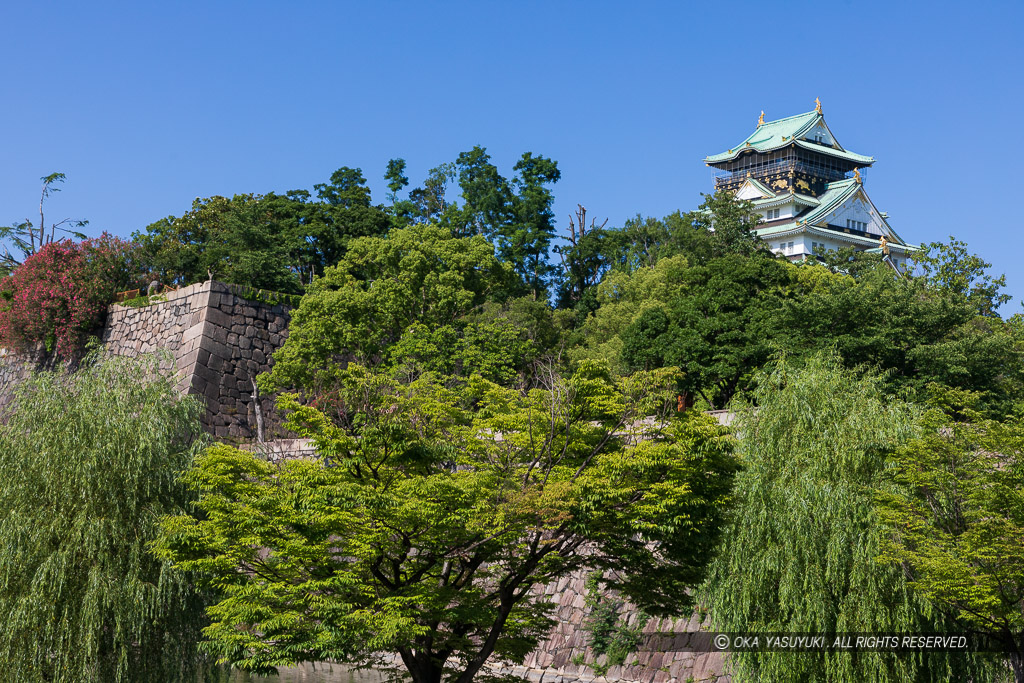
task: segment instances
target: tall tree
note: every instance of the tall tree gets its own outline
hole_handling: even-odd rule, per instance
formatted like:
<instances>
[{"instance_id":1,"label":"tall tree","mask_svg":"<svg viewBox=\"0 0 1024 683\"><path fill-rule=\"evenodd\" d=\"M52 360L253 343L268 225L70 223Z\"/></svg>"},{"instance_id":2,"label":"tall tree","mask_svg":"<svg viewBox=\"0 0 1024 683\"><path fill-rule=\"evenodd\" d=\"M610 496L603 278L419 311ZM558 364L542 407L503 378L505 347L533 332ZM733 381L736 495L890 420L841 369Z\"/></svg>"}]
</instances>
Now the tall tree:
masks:
<instances>
[{"instance_id":1,"label":"tall tree","mask_svg":"<svg viewBox=\"0 0 1024 683\"><path fill-rule=\"evenodd\" d=\"M329 658L356 663L374 662L377 652L397 653L415 683L486 681L484 666L490 660L520 662L550 627L551 604L536 595L535 588L586 566L607 569L610 583L653 613L674 613L690 604L688 589L701 579L735 468L729 440L712 420L697 413L677 418L670 369L613 381L601 367L589 363L569 379L550 374L547 385L528 392L501 387L478 377L460 390L426 378L406 384L353 364L341 377L334 393L316 408L286 401L292 428L313 440L322 459L275 466L250 454L221 446L207 452L187 480L200 495L199 512L168 521L160 553L223 589L225 598L209 611L215 622L207 631L209 650L243 668L261 673L281 664Z\"/></svg>"},{"instance_id":2,"label":"tall tree","mask_svg":"<svg viewBox=\"0 0 1024 683\"><path fill-rule=\"evenodd\" d=\"M514 167L516 174L512 182L516 192L512 206L513 223L502 236L504 258L513 265L534 298L545 298L555 269L548 261L549 250L555 234L554 216L552 208L554 197L550 187L560 179L561 174L555 161L526 152Z\"/></svg>"},{"instance_id":3,"label":"tall tree","mask_svg":"<svg viewBox=\"0 0 1024 683\"><path fill-rule=\"evenodd\" d=\"M647 309L621 332L623 361L630 369L679 366L685 374L680 389L693 396L702 397L710 409L723 408L735 394L749 389L754 371L770 359L775 352L778 330L774 322L775 312L781 304L791 277L790 267L768 255L749 257L733 254L678 272L680 291L674 298Z\"/></svg>"},{"instance_id":4,"label":"tall tree","mask_svg":"<svg viewBox=\"0 0 1024 683\"><path fill-rule=\"evenodd\" d=\"M179 218L172 216L149 225L146 234L136 233L133 237L139 245L143 260L148 263L162 282L186 285L213 277L228 282L287 292L300 291L300 280L289 259L289 245L276 215L268 210L261 196L237 195L231 198L217 196L194 200L191 210Z\"/></svg>"},{"instance_id":5,"label":"tall tree","mask_svg":"<svg viewBox=\"0 0 1024 683\"><path fill-rule=\"evenodd\" d=\"M781 361L766 372L753 395L757 406L739 408L739 451L745 469L736 478L735 494L737 503L705 586L712 626L720 631L824 633L855 632L939 632L955 627L910 588L900 570L878 562L883 540L882 525L875 512L873 490L882 487L887 454L920 434L915 407L884 396L879 378L846 371L833 356L817 356L801 366ZM993 680L999 677L988 661L969 653L799 652L734 651L731 656L734 675L740 680L801 681L844 681Z\"/></svg>"},{"instance_id":6,"label":"tall tree","mask_svg":"<svg viewBox=\"0 0 1024 683\"><path fill-rule=\"evenodd\" d=\"M977 403L978 395L934 386L933 408L923 419L924 429L919 437L904 444L892 455L888 479L895 485L882 488L878 496L880 518L886 524L882 558L897 564L907 577L910 587L965 629L988 637L1006 653L1017 682L1024 681L1024 547L1021 543L1024 532L1024 422L1017 418L1000 421L989 419L971 407Z\"/></svg>"},{"instance_id":7,"label":"tall tree","mask_svg":"<svg viewBox=\"0 0 1024 683\"><path fill-rule=\"evenodd\" d=\"M987 272L992 265L968 251L967 244L951 236L947 243L933 242L925 245L924 250L914 255L913 260L921 274L932 288L964 298L979 315L994 316L998 307L1010 300L1010 296L1000 291L1005 285L1005 275L994 277Z\"/></svg>"},{"instance_id":8,"label":"tall tree","mask_svg":"<svg viewBox=\"0 0 1024 683\"><path fill-rule=\"evenodd\" d=\"M264 387L268 391L294 387L317 394L322 387L331 387L338 371L353 360L373 367L383 361L389 347L414 323L433 328L448 325L487 301L507 298L513 280L508 267L495 258L494 249L482 236L455 238L445 229L426 224L419 224L393 231L385 238L361 238L352 241L342 261L311 284L299 308L293 311L287 342L275 355L274 370Z\"/></svg>"},{"instance_id":9,"label":"tall tree","mask_svg":"<svg viewBox=\"0 0 1024 683\"><path fill-rule=\"evenodd\" d=\"M360 170L342 167L332 174L329 182L315 185L316 197L306 190L293 190L284 194L242 195L196 199L191 210L180 217L169 216L148 226L145 233L134 233L143 257L164 282L190 284L207 279L210 275L229 282L290 293L298 293L326 268L338 264L350 241L359 237L384 235L391 228L391 219L381 206L372 206L370 191Z\"/></svg>"},{"instance_id":10,"label":"tall tree","mask_svg":"<svg viewBox=\"0 0 1024 683\"><path fill-rule=\"evenodd\" d=\"M172 380L161 375L157 359L115 358L86 365L75 374L45 372L33 376L18 388L0 426L0 596L0 666L21 682L50 682L195 681L199 662L196 645L205 624L203 598L182 574L148 552L161 516L183 513L193 497L178 479L202 443L197 401L179 398Z\"/></svg>"}]
</instances>

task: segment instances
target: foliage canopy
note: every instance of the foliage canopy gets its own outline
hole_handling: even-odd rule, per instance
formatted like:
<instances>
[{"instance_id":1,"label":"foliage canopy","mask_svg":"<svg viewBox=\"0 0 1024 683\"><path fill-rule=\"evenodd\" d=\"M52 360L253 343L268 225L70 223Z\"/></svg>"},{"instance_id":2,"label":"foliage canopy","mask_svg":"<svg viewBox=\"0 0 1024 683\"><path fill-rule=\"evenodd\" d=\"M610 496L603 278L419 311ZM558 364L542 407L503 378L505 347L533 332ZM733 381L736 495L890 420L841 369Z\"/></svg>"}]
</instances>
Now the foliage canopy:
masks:
<instances>
[{"instance_id":1,"label":"foliage canopy","mask_svg":"<svg viewBox=\"0 0 1024 683\"><path fill-rule=\"evenodd\" d=\"M521 661L550 626L550 605L533 597L532 589L583 566L607 569L608 583L654 613L676 612L690 604L687 589L701 580L735 467L729 438L706 416L675 417L671 370L661 370L616 380L592 363L566 379L551 375L546 386L528 391L506 388L477 377L453 388L425 376L408 384L353 364L342 375L331 402L316 408L285 399L292 428L315 441L320 460L273 465L223 445L208 450L187 480L200 495L200 514L175 517L166 524L160 552L183 568L209 578L226 596L210 610L209 650L243 668L261 672L289 662L330 658L364 663L381 651L397 652L416 683L483 680L486 660Z\"/></svg>"},{"instance_id":2,"label":"foliage canopy","mask_svg":"<svg viewBox=\"0 0 1024 683\"><path fill-rule=\"evenodd\" d=\"M161 378L156 358L140 361L118 358L86 364L76 373L42 372L20 385L0 427L0 592L0 667L26 682L194 681L199 662L196 647L204 621L202 598L181 573L148 552L162 516L182 513L192 496L177 479L189 467L199 444L199 405L192 399L179 399L170 380Z\"/></svg>"}]
</instances>

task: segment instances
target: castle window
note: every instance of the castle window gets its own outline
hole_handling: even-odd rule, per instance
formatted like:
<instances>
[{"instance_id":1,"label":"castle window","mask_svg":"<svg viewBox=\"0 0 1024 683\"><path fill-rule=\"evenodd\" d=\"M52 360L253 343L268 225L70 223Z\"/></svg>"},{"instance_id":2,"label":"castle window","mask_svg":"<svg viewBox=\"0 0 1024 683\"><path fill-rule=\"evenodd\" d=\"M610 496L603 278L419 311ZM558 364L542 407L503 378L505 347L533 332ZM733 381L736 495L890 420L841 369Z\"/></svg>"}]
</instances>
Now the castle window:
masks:
<instances>
[{"instance_id":1,"label":"castle window","mask_svg":"<svg viewBox=\"0 0 1024 683\"><path fill-rule=\"evenodd\" d=\"M766 219L770 220L779 218L780 214L780 209L776 208L777 209L768 209L766 212Z\"/></svg>"}]
</instances>

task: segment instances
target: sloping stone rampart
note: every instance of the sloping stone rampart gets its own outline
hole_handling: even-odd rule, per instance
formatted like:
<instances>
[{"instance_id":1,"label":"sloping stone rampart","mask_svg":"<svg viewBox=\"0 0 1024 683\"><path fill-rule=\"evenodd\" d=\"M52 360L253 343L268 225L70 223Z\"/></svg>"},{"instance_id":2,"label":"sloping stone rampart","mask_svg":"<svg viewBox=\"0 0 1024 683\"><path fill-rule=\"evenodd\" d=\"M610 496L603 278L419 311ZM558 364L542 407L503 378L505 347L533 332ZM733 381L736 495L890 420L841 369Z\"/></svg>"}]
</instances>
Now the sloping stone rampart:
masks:
<instances>
[{"instance_id":1,"label":"sloping stone rampart","mask_svg":"<svg viewBox=\"0 0 1024 683\"><path fill-rule=\"evenodd\" d=\"M586 603L587 571L577 571L543 587L544 598L556 605L553 617L556 623L551 632L525 660L522 665L499 670L544 683L567 683L593 681L617 681L621 683L725 683L731 679L725 673L725 659L721 652L661 652L641 646L627 657L622 665L610 666L604 676L596 677L593 667L595 655L588 645L590 637L585 625L591 613ZM667 633L684 634L702 631L698 617L671 619L651 619L641 626L644 634ZM636 608L626 602L619 617L630 627L636 627L642 616ZM605 663L601 656L596 662Z\"/></svg>"},{"instance_id":2,"label":"sloping stone rampart","mask_svg":"<svg viewBox=\"0 0 1024 683\"><path fill-rule=\"evenodd\" d=\"M103 337L106 352L117 355L133 355L161 350L168 351L171 357L165 363L165 369L175 371L180 392L198 396L205 404L204 426L216 437L239 441L256 439L256 411L253 396L253 380L272 366L271 355L284 344L290 315L290 306L256 301L237 294L244 289L214 281L206 281L168 293L165 301L141 307L114 305L110 307ZM285 435L271 397L259 399L267 438Z\"/></svg>"}]
</instances>

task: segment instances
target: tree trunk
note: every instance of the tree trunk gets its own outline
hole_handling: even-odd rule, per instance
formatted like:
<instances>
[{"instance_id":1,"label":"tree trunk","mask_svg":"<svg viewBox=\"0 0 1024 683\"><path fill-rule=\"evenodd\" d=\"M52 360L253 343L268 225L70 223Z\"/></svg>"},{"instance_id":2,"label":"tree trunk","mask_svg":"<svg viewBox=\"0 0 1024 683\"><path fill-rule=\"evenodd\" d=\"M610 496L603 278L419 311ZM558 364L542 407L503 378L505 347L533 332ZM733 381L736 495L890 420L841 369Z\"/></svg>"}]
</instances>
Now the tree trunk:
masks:
<instances>
[{"instance_id":1,"label":"tree trunk","mask_svg":"<svg viewBox=\"0 0 1024 683\"><path fill-rule=\"evenodd\" d=\"M1014 652L1009 655L1010 664L1014 675L1014 679L1016 683L1024 683L1024 655L1019 652Z\"/></svg>"}]
</instances>

